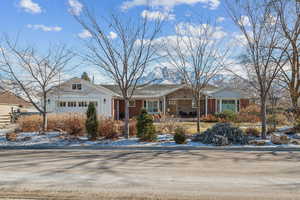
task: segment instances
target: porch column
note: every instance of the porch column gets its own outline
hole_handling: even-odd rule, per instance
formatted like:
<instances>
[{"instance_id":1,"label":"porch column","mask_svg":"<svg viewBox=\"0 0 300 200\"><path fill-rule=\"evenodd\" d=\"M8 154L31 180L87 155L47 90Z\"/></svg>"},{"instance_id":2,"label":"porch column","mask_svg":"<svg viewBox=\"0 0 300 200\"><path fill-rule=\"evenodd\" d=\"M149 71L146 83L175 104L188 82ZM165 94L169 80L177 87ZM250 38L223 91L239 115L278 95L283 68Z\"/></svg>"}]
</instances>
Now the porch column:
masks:
<instances>
[{"instance_id":1,"label":"porch column","mask_svg":"<svg viewBox=\"0 0 300 200\"><path fill-rule=\"evenodd\" d=\"M219 112L222 112L222 99L219 99L219 110L220 108Z\"/></svg>"},{"instance_id":2,"label":"porch column","mask_svg":"<svg viewBox=\"0 0 300 200\"><path fill-rule=\"evenodd\" d=\"M119 107L119 100L117 100L117 120L120 120Z\"/></svg>"},{"instance_id":3,"label":"porch column","mask_svg":"<svg viewBox=\"0 0 300 200\"><path fill-rule=\"evenodd\" d=\"M111 115L113 120L115 120L115 105L114 107L115 100L113 99L111 99L111 103L112 101L111 106L112 104L111 109Z\"/></svg>"},{"instance_id":4,"label":"porch column","mask_svg":"<svg viewBox=\"0 0 300 200\"><path fill-rule=\"evenodd\" d=\"M163 97L163 103L164 101L163 106L163 114L166 115L166 96Z\"/></svg>"},{"instance_id":5,"label":"porch column","mask_svg":"<svg viewBox=\"0 0 300 200\"><path fill-rule=\"evenodd\" d=\"M238 106L237 103L237 99L235 99L235 112L237 112L238 111L237 106Z\"/></svg>"},{"instance_id":6,"label":"porch column","mask_svg":"<svg viewBox=\"0 0 300 200\"><path fill-rule=\"evenodd\" d=\"M208 98L209 97L205 96L205 116L207 116L208 112Z\"/></svg>"}]
</instances>

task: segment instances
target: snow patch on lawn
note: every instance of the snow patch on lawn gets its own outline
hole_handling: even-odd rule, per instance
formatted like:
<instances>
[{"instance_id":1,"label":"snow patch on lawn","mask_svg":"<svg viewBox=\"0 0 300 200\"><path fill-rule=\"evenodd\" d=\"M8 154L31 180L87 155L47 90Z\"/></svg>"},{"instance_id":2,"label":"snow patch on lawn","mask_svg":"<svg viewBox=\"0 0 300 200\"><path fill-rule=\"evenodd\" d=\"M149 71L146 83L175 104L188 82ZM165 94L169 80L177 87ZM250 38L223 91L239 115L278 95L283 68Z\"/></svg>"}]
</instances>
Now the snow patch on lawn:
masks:
<instances>
[{"instance_id":1,"label":"snow patch on lawn","mask_svg":"<svg viewBox=\"0 0 300 200\"><path fill-rule=\"evenodd\" d=\"M45 147L49 146L54 147L73 147L106 146L123 146L146 147L148 146L153 147L174 147L178 146L195 147L214 147L210 144L205 144L198 142L194 142L188 139L186 144L176 144L173 139L173 135L169 134L161 134L157 136L157 142L141 142L135 137L129 139L123 138L116 140L105 140L89 141L87 137L80 137L71 139L63 136L58 132L49 132L43 135L39 134L35 132L23 132L18 134L18 141L16 142L7 141L6 139L5 132L0 132L0 147L19 147L24 146L31 147ZM261 146L249 145L232 145L228 147L267 147L300 147L300 145L286 144L288 145L274 145L269 138L266 142L266 145ZM27 138L27 140L21 140Z\"/></svg>"}]
</instances>

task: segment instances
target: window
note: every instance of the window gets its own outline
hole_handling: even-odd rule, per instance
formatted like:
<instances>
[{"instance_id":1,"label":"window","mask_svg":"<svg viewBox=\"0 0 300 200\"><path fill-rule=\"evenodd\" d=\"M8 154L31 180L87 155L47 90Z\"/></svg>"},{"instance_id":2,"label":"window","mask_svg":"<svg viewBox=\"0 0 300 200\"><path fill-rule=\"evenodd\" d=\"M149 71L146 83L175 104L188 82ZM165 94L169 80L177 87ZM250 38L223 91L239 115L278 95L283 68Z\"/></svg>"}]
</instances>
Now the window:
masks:
<instances>
[{"instance_id":1,"label":"window","mask_svg":"<svg viewBox=\"0 0 300 200\"><path fill-rule=\"evenodd\" d=\"M241 111L240 110L240 100L237 100L237 112Z\"/></svg>"},{"instance_id":2,"label":"window","mask_svg":"<svg viewBox=\"0 0 300 200\"><path fill-rule=\"evenodd\" d=\"M235 111L236 107L235 102L235 100L224 100L223 98L222 103L222 111L228 110L236 112Z\"/></svg>"},{"instance_id":3,"label":"window","mask_svg":"<svg viewBox=\"0 0 300 200\"><path fill-rule=\"evenodd\" d=\"M147 111L150 113L157 113L158 112L158 108L159 106L158 101L154 100L155 101L147 101Z\"/></svg>"},{"instance_id":4,"label":"window","mask_svg":"<svg viewBox=\"0 0 300 200\"><path fill-rule=\"evenodd\" d=\"M136 101L134 100L130 100L129 103L129 107L136 107Z\"/></svg>"},{"instance_id":5,"label":"window","mask_svg":"<svg viewBox=\"0 0 300 200\"><path fill-rule=\"evenodd\" d=\"M159 110L162 111L163 109L163 102L161 101L159 101Z\"/></svg>"},{"instance_id":6,"label":"window","mask_svg":"<svg viewBox=\"0 0 300 200\"><path fill-rule=\"evenodd\" d=\"M169 100L169 105L176 105L176 100Z\"/></svg>"},{"instance_id":7,"label":"window","mask_svg":"<svg viewBox=\"0 0 300 200\"><path fill-rule=\"evenodd\" d=\"M58 106L61 107L66 107L66 102L60 101L59 103L58 101Z\"/></svg>"},{"instance_id":8,"label":"window","mask_svg":"<svg viewBox=\"0 0 300 200\"><path fill-rule=\"evenodd\" d=\"M68 107L76 107L76 102L68 102Z\"/></svg>"},{"instance_id":9,"label":"window","mask_svg":"<svg viewBox=\"0 0 300 200\"><path fill-rule=\"evenodd\" d=\"M87 102L78 102L78 107L87 107Z\"/></svg>"},{"instance_id":10,"label":"window","mask_svg":"<svg viewBox=\"0 0 300 200\"><path fill-rule=\"evenodd\" d=\"M72 89L75 90L81 90L82 89L82 85L79 83L75 83L77 84L72 84Z\"/></svg>"}]
</instances>

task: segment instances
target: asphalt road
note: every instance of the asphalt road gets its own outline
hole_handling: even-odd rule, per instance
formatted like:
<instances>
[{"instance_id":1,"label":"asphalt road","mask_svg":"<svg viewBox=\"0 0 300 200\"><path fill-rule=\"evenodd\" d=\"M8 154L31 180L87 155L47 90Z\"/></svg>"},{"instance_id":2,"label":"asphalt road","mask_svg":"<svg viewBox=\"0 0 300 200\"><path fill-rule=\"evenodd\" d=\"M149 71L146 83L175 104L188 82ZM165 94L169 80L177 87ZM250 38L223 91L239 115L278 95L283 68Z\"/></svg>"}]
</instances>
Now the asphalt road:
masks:
<instances>
[{"instance_id":1,"label":"asphalt road","mask_svg":"<svg viewBox=\"0 0 300 200\"><path fill-rule=\"evenodd\" d=\"M0 198L9 199L120 199L162 199L237 200L262 200L266 199L291 200L300 200L300 152L245 152L223 151L162 151L134 150L126 151L117 150L113 151L105 150L0 150Z\"/></svg>"}]
</instances>

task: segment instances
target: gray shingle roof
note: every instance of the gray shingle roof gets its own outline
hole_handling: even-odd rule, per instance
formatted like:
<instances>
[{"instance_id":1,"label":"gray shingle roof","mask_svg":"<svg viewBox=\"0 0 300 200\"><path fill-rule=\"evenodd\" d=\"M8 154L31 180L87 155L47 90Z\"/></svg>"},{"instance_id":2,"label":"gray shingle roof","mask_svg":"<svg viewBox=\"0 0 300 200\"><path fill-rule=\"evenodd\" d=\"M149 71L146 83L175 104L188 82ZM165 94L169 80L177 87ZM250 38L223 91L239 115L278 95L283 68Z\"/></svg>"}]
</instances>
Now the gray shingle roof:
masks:
<instances>
[{"instance_id":1,"label":"gray shingle roof","mask_svg":"<svg viewBox=\"0 0 300 200\"><path fill-rule=\"evenodd\" d=\"M135 91L133 95L135 98L144 97L160 97L164 95L168 94L181 88L185 86L182 84L152 84L150 85L145 86L141 87L138 87ZM100 85L120 95L122 95L118 85ZM216 88L212 86L211 86L209 86L205 89L208 90L212 90Z\"/></svg>"},{"instance_id":2,"label":"gray shingle roof","mask_svg":"<svg viewBox=\"0 0 300 200\"><path fill-rule=\"evenodd\" d=\"M174 84L152 84L154 85L149 85L141 87L136 88L134 93L133 96L136 97L154 97L161 96L169 92L177 89L183 86L184 85ZM118 85L102 85L101 86L106 88L120 95L122 95Z\"/></svg>"}]
</instances>

